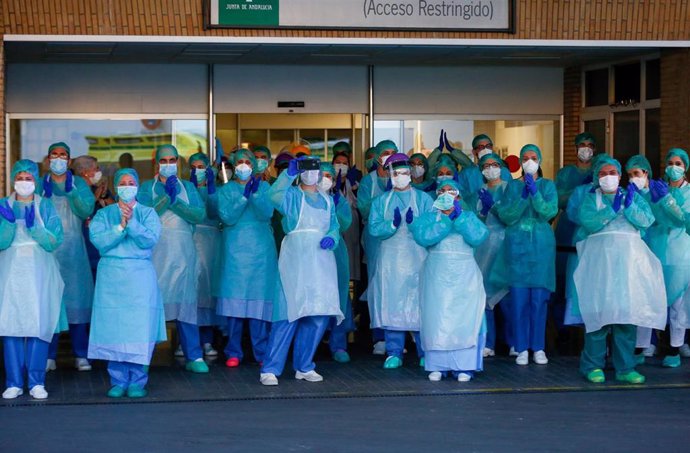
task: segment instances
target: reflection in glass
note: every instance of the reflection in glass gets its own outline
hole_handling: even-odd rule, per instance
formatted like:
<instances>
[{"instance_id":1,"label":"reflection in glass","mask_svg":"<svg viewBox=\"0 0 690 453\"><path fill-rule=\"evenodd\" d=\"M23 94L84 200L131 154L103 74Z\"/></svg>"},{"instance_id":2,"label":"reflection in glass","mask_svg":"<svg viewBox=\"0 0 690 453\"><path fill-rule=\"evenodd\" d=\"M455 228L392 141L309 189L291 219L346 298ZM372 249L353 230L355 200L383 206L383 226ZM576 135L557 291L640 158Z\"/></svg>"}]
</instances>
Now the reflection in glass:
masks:
<instances>
[{"instance_id":1,"label":"reflection in glass","mask_svg":"<svg viewBox=\"0 0 690 453\"><path fill-rule=\"evenodd\" d=\"M639 133L640 123L639 119L640 115L638 110L633 111L621 112L614 113L614 130L613 153L614 157L620 161L624 165L627 160L632 156L640 152L639 145Z\"/></svg>"},{"instance_id":2,"label":"reflection in glass","mask_svg":"<svg viewBox=\"0 0 690 453\"><path fill-rule=\"evenodd\" d=\"M594 137L596 142L596 147L597 153L606 153L606 119L597 119L597 120L584 121L584 131L591 133Z\"/></svg>"},{"instance_id":3,"label":"reflection in glass","mask_svg":"<svg viewBox=\"0 0 690 453\"><path fill-rule=\"evenodd\" d=\"M645 154L649 161L654 174L660 171L661 167L662 152L660 144L660 109L649 109L645 111L646 115L645 122Z\"/></svg>"}]
</instances>

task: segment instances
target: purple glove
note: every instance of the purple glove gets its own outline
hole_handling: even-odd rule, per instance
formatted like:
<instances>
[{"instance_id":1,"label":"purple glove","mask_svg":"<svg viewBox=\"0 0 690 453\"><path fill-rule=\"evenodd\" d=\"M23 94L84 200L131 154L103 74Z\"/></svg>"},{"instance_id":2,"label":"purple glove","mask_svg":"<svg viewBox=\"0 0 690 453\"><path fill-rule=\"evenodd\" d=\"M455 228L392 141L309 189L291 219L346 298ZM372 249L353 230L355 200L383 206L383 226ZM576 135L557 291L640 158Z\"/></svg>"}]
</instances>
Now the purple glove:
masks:
<instances>
[{"instance_id":1,"label":"purple glove","mask_svg":"<svg viewBox=\"0 0 690 453\"><path fill-rule=\"evenodd\" d=\"M621 207L623 200L623 192L619 189L616 194L612 203L612 208L616 214L621 208Z\"/></svg>"},{"instance_id":2,"label":"purple glove","mask_svg":"<svg viewBox=\"0 0 690 453\"><path fill-rule=\"evenodd\" d=\"M453 146L449 143L447 136L447 135L444 131L443 135L444 139L444 144L447 150L450 152L454 151L454 150Z\"/></svg>"},{"instance_id":3,"label":"purple glove","mask_svg":"<svg viewBox=\"0 0 690 453\"><path fill-rule=\"evenodd\" d=\"M254 182L254 178L249 178L245 185L243 193L244 198L249 199L252 193L253 189Z\"/></svg>"},{"instance_id":4,"label":"purple glove","mask_svg":"<svg viewBox=\"0 0 690 453\"><path fill-rule=\"evenodd\" d=\"M405 218L406 222L408 225L412 223L414 219L414 213L412 209L410 207L406 213L406 217Z\"/></svg>"},{"instance_id":5,"label":"purple glove","mask_svg":"<svg viewBox=\"0 0 690 453\"><path fill-rule=\"evenodd\" d=\"M253 178L252 193L253 194L257 193L260 187L261 181L261 177L259 176L257 176Z\"/></svg>"},{"instance_id":6,"label":"purple glove","mask_svg":"<svg viewBox=\"0 0 690 453\"><path fill-rule=\"evenodd\" d=\"M320 242L320 247L325 250L331 250L333 249L335 245L335 241L331 237L325 236Z\"/></svg>"},{"instance_id":7,"label":"purple glove","mask_svg":"<svg viewBox=\"0 0 690 453\"><path fill-rule=\"evenodd\" d=\"M359 172L357 168L353 166L353 167L349 168L348 172L346 174L346 178L350 183L351 186L355 186L357 184L357 180L359 175Z\"/></svg>"},{"instance_id":8,"label":"purple glove","mask_svg":"<svg viewBox=\"0 0 690 453\"><path fill-rule=\"evenodd\" d=\"M481 189L479 192L479 198L482 204L481 215L486 216L495 203L493 197L489 191L485 189Z\"/></svg>"},{"instance_id":9,"label":"purple glove","mask_svg":"<svg viewBox=\"0 0 690 453\"><path fill-rule=\"evenodd\" d=\"M444 139L445 133L443 129L442 129L440 133L439 140L438 150L443 151L444 143Z\"/></svg>"},{"instance_id":10,"label":"purple glove","mask_svg":"<svg viewBox=\"0 0 690 453\"><path fill-rule=\"evenodd\" d=\"M668 185L664 181L660 180L651 180L649 184L651 198L653 203L656 203L666 196L669 192Z\"/></svg>"},{"instance_id":11,"label":"purple glove","mask_svg":"<svg viewBox=\"0 0 690 453\"><path fill-rule=\"evenodd\" d=\"M177 185L178 179L174 175L167 178L165 185L165 193L169 196L171 205L175 203L178 189Z\"/></svg>"},{"instance_id":12,"label":"purple glove","mask_svg":"<svg viewBox=\"0 0 690 453\"><path fill-rule=\"evenodd\" d=\"M304 159L300 158L296 158L291 160L290 159L287 170L287 174L292 177L294 177L298 176L301 172L299 168L299 162Z\"/></svg>"},{"instance_id":13,"label":"purple glove","mask_svg":"<svg viewBox=\"0 0 690 453\"><path fill-rule=\"evenodd\" d=\"M638 192L637 186L634 184L629 184L627 188L627 194L625 198L624 205L625 208L629 208L632 204L634 197L635 193Z\"/></svg>"},{"instance_id":14,"label":"purple glove","mask_svg":"<svg viewBox=\"0 0 690 453\"><path fill-rule=\"evenodd\" d=\"M215 194L216 190L215 175L212 168L208 167L205 171L206 175L207 189L209 195Z\"/></svg>"},{"instance_id":15,"label":"purple glove","mask_svg":"<svg viewBox=\"0 0 690 453\"><path fill-rule=\"evenodd\" d=\"M73 177L72 172L68 170L66 173L65 187L65 191L66 193L70 193L73 189Z\"/></svg>"},{"instance_id":16,"label":"purple glove","mask_svg":"<svg viewBox=\"0 0 690 453\"><path fill-rule=\"evenodd\" d=\"M35 223L35 210L33 202L30 206L25 207L25 223L27 228L29 229L33 228L33 227Z\"/></svg>"},{"instance_id":17,"label":"purple glove","mask_svg":"<svg viewBox=\"0 0 690 453\"><path fill-rule=\"evenodd\" d=\"M0 203L0 217L4 218L6 220L11 223L15 223L16 219L14 213L7 200L5 200L4 205Z\"/></svg>"},{"instance_id":18,"label":"purple glove","mask_svg":"<svg viewBox=\"0 0 690 453\"><path fill-rule=\"evenodd\" d=\"M46 174L44 178L43 179L43 197L47 198L51 198L52 196L52 185L50 177L50 174Z\"/></svg>"},{"instance_id":19,"label":"purple glove","mask_svg":"<svg viewBox=\"0 0 690 453\"><path fill-rule=\"evenodd\" d=\"M396 207L394 211L393 224L394 228L399 228L402 222L402 219L400 209Z\"/></svg>"},{"instance_id":20,"label":"purple glove","mask_svg":"<svg viewBox=\"0 0 690 453\"><path fill-rule=\"evenodd\" d=\"M193 167L191 168L190 181L194 186L198 188L198 180L196 174L195 168Z\"/></svg>"},{"instance_id":21,"label":"purple glove","mask_svg":"<svg viewBox=\"0 0 690 453\"><path fill-rule=\"evenodd\" d=\"M453 210L449 215L449 219L452 221L456 220L462 213L462 206L460 201L459 200L455 200L454 202L454 206Z\"/></svg>"}]
</instances>

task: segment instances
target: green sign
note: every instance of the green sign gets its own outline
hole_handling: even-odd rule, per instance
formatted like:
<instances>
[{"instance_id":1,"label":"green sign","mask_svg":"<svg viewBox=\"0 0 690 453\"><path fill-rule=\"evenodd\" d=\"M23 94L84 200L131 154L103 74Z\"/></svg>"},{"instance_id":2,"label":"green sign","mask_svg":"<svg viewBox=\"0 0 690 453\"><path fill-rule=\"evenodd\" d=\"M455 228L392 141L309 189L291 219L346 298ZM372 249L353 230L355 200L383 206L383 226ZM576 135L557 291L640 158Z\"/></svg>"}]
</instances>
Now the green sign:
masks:
<instances>
[{"instance_id":1,"label":"green sign","mask_svg":"<svg viewBox=\"0 0 690 453\"><path fill-rule=\"evenodd\" d=\"M239 26L259 27L263 26L270 27L275 27L279 25L279 0L218 0L218 13L219 23L224 24L231 24Z\"/></svg>"}]
</instances>

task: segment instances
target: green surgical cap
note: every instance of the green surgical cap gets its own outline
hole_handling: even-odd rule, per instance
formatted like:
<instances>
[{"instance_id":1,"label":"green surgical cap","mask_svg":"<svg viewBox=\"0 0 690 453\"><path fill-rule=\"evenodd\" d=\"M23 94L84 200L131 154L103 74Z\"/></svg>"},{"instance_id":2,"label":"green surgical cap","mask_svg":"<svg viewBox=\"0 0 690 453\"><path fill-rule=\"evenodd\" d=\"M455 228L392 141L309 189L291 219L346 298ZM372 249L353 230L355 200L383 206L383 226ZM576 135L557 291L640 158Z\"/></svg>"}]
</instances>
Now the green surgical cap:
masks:
<instances>
[{"instance_id":1,"label":"green surgical cap","mask_svg":"<svg viewBox=\"0 0 690 453\"><path fill-rule=\"evenodd\" d=\"M50 145L48 149L48 153L50 154L50 153L53 149L57 149L61 148L67 151L68 156L71 156L71 152L70 148L66 143L62 142L58 142Z\"/></svg>"},{"instance_id":2,"label":"green surgical cap","mask_svg":"<svg viewBox=\"0 0 690 453\"><path fill-rule=\"evenodd\" d=\"M40 183L39 176L39 172L38 165L34 162L27 159L23 159L16 162L12 168L11 175L11 179L12 183L14 183L16 175L21 172L26 172L32 174L36 183Z\"/></svg>"},{"instance_id":3,"label":"green surgical cap","mask_svg":"<svg viewBox=\"0 0 690 453\"><path fill-rule=\"evenodd\" d=\"M437 175L441 168L445 167L449 169L454 172L457 172L457 165L455 160L448 154L442 154L437 162L434 167L432 172L433 176Z\"/></svg>"},{"instance_id":4,"label":"green surgical cap","mask_svg":"<svg viewBox=\"0 0 690 453\"><path fill-rule=\"evenodd\" d=\"M460 193L460 187L458 183L454 180L450 179L442 181L439 185L438 184L437 190L439 190L445 186L450 186L459 191Z\"/></svg>"},{"instance_id":5,"label":"green surgical cap","mask_svg":"<svg viewBox=\"0 0 690 453\"><path fill-rule=\"evenodd\" d=\"M506 167L505 163L501 158L501 157L494 153L490 153L483 156L479 161L478 165L480 169L481 169L485 162L490 159L495 161L501 165L502 167Z\"/></svg>"},{"instance_id":6,"label":"green surgical cap","mask_svg":"<svg viewBox=\"0 0 690 453\"><path fill-rule=\"evenodd\" d=\"M189 163L190 165L195 162L198 161L202 161L207 168L210 162L208 157L205 153L199 152L197 152L189 157Z\"/></svg>"},{"instance_id":7,"label":"green surgical cap","mask_svg":"<svg viewBox=\"0 0 690 453\"><path fill-rule=\"evenodd\" d=\"M179 156L178 149L177 151L176 147L170 144L164 144L166 145L161 145L156 148L156 162L165 157L173 157L178 158Z\"/></svg>"},{"instance_id":8,"label":"green surgical cap","mask_svg":"<svg viewBox=\"0 0 690 453\"><path fill-rule=\"evenodd\" d=\"M589 132L582 132L575 137L575 145L579 145L581 143L585 141L593 142L596 146L596 141L593 135Z\"/></svg>"},{"instance_id":9,"label":"green surgical cap","mask_svg":"<svg viewBox=\"0 0 690 453\"><path fill-rule=\"evenodd\" d=\"M600 158L597 162L596 166L593 169L593 179L596 186L598 186L598 177L599 173L603 167L608 165L612 165L616 167L619 173L621 173L621 164L617 160L612 158L607 155L604 157Z\"/></svg>"},{"instance_id":10,"label":"green surgical cap","mask_svg":"<svg viewBox=\"0 0 690 453\"><path fill-rule=\"evenodd\" d=\"M626 171L629 171L633 169L641 169L647 171L649 178L652 178L652 173L651 166L648 160L645 156L637 154L631 157L627 162L625 166Z\"/></svg>"},{"instance_id":11,"label":"green surgical cap","mask_svg":"<svg viewBox=\"0 0 690 453\"><path fill-rule=\"evenodd\" d=\"M114 176L113 180L113 184L116 188L119 185L120 181L123 176L128 175L132 176L138 187L139 185L139 178L138 174L135 169L129 168L122 168L117 171Z\"/></svg>"},{"instance_id":12,"label":"green surgical cap","mask_svg":"<svg viewBox=\"0 0 690 453\"><path fill-rule=\"evenodd\" d=\"M237 161L241 159L248 159L251 163L252 169L256 168L256 160L253 152L245 148L241 148L234 152L231 156L232 165L237 166Z\"/></svg>"},{"instance_id":13,"label":"green surgical cap","mask_svg":"<svg viewBox=\"0 0 690 453\"><path fill-rule=\"evenodd\" d=\"M394 154L399 152L397 146L393 141L389 140L383 140L376 145L376 156L378 157L386 150L392 150Z\"/></svg>"},{"instance_id":14,"label":"green surgical cap","mask_svg":"<svg viewBox=\"0 0 690 453\"><path fill-rule=\"evenodd\" d=\"M320 168L322 172L326 172L331 174L334 178L335 180L336 173L334 167L331 163L325 162L322 161L320 164Z\"/></svg>"},{"instance_id":15,"label":"green surgical cap","mask_svg":"<svg viewBox=\"0 0 690 453\"><path fill-rule=\"evenodd\" d=\"M376 147L369 147L365 153L365 159L374 158L378 156Z\"/></svg>"},{"instance_id":16,"label":"green surgical cap","mask_svg":"<svg viewBox=\"0 0 690 453\"><path fill-rule=\"evenodd\" d=\"M539 162L541 163L542 159L542 155L540 150L539 147L533 144L528 144L524 146L523 146L521 150L520 151L520 159L521 161L525 152L531 151L535 152L537 156Z\"/></svg>"},{"instance_id":17,"label":"green surgical cap","mask_svg":"<svg viewBox=\"0 0 690 453\"><path fill-rule=\"evenodd\" d=\"M268 147L261 145L253 147L253 152L255 153L260 152L265 154L267 156L267 160L269 164L272 162L272 157L270 149Z\"/></svg>"},{"instance_id":18,"label":"green surgical cap","mask_svg":"<svg viewBox=\"0 0 690 453\"><path fill-rule=\"evenodd\" d=\"M480 134L480 135L475 136L473 140L472 141L472 149L476 148L481 141L489 141L489 143L493 144L492 140L488 135L484 134Z\"/></svg>"},{"instance_id":19,"label":"green surgical cap","mask_svg":"<svg viewBox=\"0 0 690 453\"><path fill-rule=\"evenodd\" d=\"M679 157L683 162L685 166L686 172L689 168L689 160L687 152L685 150L678 148L674 148L670 150L669 151L666 157L666 161L667 163L669 159L673 157Z\"/></svg>"},{"instance_id":20,"label":"green surgical cap","mask_svg":"<svg viewBox=\"0 0 690 453\"><path fill-rule=\"evenodd\" d=\"M347 142L343 141L339 141L334 145L332 149L334 154L337 153L343 152L348 154L352 154L352 150L351 145Z\"/></svg>"}]
</instances>

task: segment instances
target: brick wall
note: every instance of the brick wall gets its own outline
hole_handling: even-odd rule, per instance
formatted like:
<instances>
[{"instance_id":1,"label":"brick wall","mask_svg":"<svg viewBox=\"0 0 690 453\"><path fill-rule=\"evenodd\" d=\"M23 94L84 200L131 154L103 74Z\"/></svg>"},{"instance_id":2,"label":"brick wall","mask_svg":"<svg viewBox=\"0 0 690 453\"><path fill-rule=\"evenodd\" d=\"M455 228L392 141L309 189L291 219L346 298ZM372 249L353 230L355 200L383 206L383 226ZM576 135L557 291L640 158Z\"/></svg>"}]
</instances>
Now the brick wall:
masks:
<instances>
[{"instance_id":1,"label":"brick wall","mask_svg":"<svg viewBox=\"0 0 690 453\"><path fill-rule=\"evenodd\" d=\"M574 164L576 160L573 144L576 135L580 132L580 112L582 107L581 102L581 89L582 85L581 76L581 68L576 67L572 68L566 68L564 72L564 92L563 96L564 120L564 147L563 151L564 155L564 165Z\"/></svg>"},{"instance_id":2,"label":"brick wall","mask_svg":"<svg viewBox=\"0 0 690 453\"><path fill-rule=\"evenodd\" d=\"M661 129L661 150L662 158L670 148L677 147L690 151L690 76L688 72L690 68L690 49L664 50L661 55L661 109L660 113Z\"/></svg>"}]
</instances>

